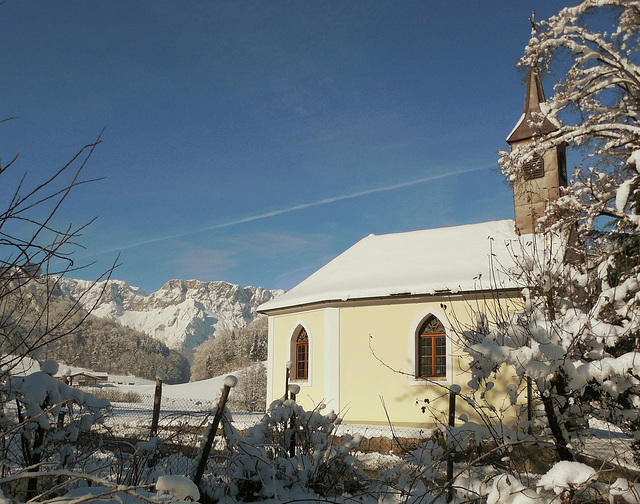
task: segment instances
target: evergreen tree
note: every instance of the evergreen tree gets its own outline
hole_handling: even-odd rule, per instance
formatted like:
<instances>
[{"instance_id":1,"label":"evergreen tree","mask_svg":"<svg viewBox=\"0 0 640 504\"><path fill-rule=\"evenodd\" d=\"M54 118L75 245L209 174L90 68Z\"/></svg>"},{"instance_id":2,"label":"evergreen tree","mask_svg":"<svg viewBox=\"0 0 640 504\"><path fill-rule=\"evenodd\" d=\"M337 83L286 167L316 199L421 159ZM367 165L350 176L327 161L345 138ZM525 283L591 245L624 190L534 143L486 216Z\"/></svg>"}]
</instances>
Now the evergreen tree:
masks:
<instances>
[{"instance_id":1,"label":"evergreen tree","mask_svg":"<svg viewBox=\"0 0 640 504\"><path fill-rule=\"evenodd\" d=\"M212 362L211 355L207 355L206 362L206 374L207 378L211 378L214 376L213 373L213 366Z\"/></svg>"},{"instance_id":2,"label":"evergreen tree","mask_svg":"<svg viewBox=\"0 0 640 504\"><path fill-rule=\"evenodd\" d=\"M191 381L201 380L231 372L237 371L247 366L251 362L266 360L267 334L267 317L260 317L246 327L220 332L202 344L196 349L193 363L191 367Z\"/></svg>"}]
</instances>

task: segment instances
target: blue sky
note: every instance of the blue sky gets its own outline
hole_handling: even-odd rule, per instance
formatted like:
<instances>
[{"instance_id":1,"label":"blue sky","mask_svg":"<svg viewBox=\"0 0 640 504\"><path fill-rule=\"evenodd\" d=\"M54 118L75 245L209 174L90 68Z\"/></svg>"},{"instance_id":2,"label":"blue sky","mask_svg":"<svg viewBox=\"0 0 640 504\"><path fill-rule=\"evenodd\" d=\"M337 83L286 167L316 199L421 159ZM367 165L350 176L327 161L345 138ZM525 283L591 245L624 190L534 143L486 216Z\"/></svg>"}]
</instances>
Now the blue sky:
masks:
<instances>
[{"instance_id":1,"label":"blue sky","mask_svg":"<svg viewBox=\"0 0 640 504\"><path fill-rule=\"evenodd\" d=\"M0 125L0 156L4 162L20 151L15 171L28 171L28 180L38 181L66 162L80 147L96 139L104 127L102 141L89 162L85 176L104 180L78 188L59 216L59 221L80 224L99 217L83 234L77 261L96 263L73 276L93 279L120 255L120 265L113 276L152 292L172 278L228 281L239 284L289 289L364 236L514 217L511 192L496 172L498 151L506 148L505 138L521 114L524 97L523 74L514 67L530 36L529 18L533 9L540 20L558 11L565 2L517 0L432 2L411 0L201 1L8 1L0 6L1 66L0 117L19 117ZM548 95L553 83L544 82Z\"/></svg>"}]
</instances>

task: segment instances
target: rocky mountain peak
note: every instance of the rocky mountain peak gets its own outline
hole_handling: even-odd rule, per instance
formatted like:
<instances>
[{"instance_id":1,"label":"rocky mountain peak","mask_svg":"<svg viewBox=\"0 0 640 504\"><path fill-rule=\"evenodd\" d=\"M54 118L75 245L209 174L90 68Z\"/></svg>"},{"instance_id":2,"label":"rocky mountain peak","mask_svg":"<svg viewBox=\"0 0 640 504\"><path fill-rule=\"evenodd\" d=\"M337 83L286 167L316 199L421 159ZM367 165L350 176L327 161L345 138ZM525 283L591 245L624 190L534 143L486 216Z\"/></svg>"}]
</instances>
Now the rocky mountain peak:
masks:
<instances>
[{"instance_id":1,"label":"rocky mountain peak","mask_svg":"<svg viewBox=\"0 0 640 504\"><path fill-rule=\"evenodd\" d=\"M111 320L121 325L140 330L161 341L173 350L191 349L199 345L220 330L247 326L257 315L256 309L259 305L281 294L282 290L268 290L261 287L243 287L223 281L204 282L197 280L170 280L157 291L149 294L120 280L110 280L96 283L87 295L81 296L91 286L90 282L65 278L61 280L60 291L64 297L81 301L87 309L93 308L93 315Z\"/></svg>"}]
</instances>

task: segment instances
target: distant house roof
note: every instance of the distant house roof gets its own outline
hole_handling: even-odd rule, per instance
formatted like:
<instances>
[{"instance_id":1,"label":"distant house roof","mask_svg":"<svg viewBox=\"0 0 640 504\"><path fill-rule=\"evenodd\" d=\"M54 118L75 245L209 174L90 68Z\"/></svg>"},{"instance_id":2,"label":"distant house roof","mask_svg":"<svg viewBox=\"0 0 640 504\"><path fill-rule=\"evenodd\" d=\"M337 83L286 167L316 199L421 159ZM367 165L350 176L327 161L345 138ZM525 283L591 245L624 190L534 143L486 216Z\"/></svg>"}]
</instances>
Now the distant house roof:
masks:
<instances>
[{"instance_id":1,"label":"distant house roof","mask_svg":"<svg viewBox=\"0 0 640 504\"><path fill-rule=\"evenodd\" d=\"M519 240L513 219L460 226L382 235L371 235L363 239L286 293L261 305L258 310L263 312L324 302L341 301L407 295L425 295L449 292L453 293L494 288L517 287L506 283L497 286L493 284L491 258L498 268L513 265L510 249L505 243Z\"/></svg>"},{"instance_id":2,"label":"distant house roof","mask_svg":"<svg viewBox=\"0 0 640 504\"><path fill-rule=\"evenodd\" d=\"M61 379L66 376L72 378L83 377L103 381L107 381L109 376L107 372L98 372L82 368L73 367L62 365L60 365L58 371L55 375L56 378Z\"/></svg>"},{"instance_id":3,"label":"distant house roof","mask_svg":"<svg viewBox=\"0 0 640 504\"><path fill-rule=\"evenodd\" d=\"M108 378L108 374L99 372L98 373L94 372L81 371L79 372L75 372L70 374L69 376L74 377L82 376L90 378L94 378L100 380L105 380L105 382Z\"/></svg>"}]
</instances>

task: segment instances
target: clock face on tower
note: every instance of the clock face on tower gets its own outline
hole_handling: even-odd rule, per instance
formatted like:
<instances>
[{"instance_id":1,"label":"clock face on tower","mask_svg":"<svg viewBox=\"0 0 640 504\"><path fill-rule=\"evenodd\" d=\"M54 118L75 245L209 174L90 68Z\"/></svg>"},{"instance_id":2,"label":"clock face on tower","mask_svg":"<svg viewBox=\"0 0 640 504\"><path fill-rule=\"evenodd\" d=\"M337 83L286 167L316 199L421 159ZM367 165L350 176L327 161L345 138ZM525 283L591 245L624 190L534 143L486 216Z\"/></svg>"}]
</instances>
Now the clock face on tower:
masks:
<instances>
[{"instance_id":1,"label":"clock face on tower","mask_svg":"<svg viewBox=\"0 0 640 504\"><path fill-rule=\"evenodd\" d=\"M524 173L524 180L530 180L543 177L545 173L544 168L544 162L542 156L535 154L529 161L525 162L523 169Z\"/></svg>"}]
</instances>

